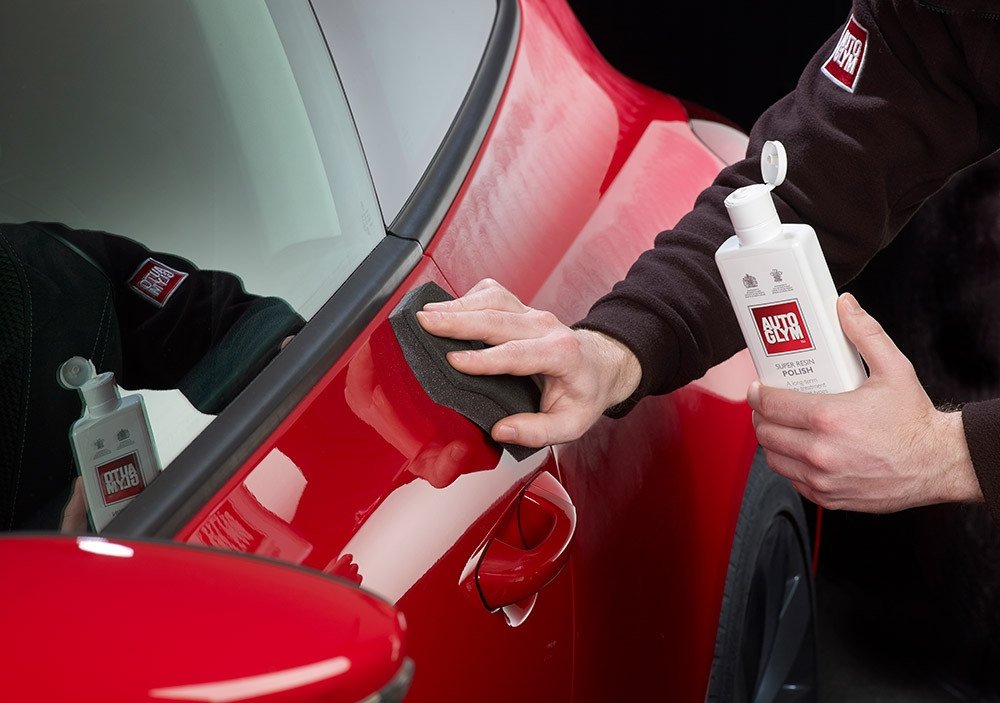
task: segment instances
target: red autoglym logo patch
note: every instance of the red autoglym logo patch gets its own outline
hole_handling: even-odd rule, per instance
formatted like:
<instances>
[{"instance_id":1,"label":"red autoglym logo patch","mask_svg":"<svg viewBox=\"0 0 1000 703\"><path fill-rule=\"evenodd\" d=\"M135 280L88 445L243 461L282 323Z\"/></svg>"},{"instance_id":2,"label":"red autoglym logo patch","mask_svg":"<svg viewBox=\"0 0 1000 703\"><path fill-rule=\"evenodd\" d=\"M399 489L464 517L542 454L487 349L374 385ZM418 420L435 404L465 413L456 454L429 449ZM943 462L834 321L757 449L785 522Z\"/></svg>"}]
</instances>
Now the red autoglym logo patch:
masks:
<instances>
[{"instance_id":1,"label":"red autoglym logo patch","mask_svg":"<svg viewBox=\"0 0 1000 703\"><path fill-rule=\"evenodd\" d=\"M797 301L793 300L769 305L755 306L750 307L765 352L768 356L809 350L814 348Z\"/></svg>"},{"instance_id":2,"label":"red autoglym logo patch","mask_svg":"<svg viewBox=\"0 0 1000 703\"><path fill-rule=\"evenodd\" d=\"M139 494L145 487L144 479L140 470L137 454L132 453L97 467L98 480L105 505L110 505Z\"/></svg>"},{"instance_id":3,"label":"red autoglym logo patch","mask_svg":"<svg viewBox=\"0 0 1000 703\"><path fill-rule=\"evenodd\" d=\"M853 93L863 68L866 50L868 31L858 23L852 14L830 58L822 67L821 71L837 85L846 90Z\"/></svg>"},{"instance_id":4,"label":"red autoglym logo patch","mask_svg":"<svg viewBox=\"0 0 1000 703\"><path fill-rule=\"evenodd\" d=\"M175 269L152 258L148 258L140 266L129 280L128 285L141 296L162 308L189 274Z\"/></svg>"}]
</instances>

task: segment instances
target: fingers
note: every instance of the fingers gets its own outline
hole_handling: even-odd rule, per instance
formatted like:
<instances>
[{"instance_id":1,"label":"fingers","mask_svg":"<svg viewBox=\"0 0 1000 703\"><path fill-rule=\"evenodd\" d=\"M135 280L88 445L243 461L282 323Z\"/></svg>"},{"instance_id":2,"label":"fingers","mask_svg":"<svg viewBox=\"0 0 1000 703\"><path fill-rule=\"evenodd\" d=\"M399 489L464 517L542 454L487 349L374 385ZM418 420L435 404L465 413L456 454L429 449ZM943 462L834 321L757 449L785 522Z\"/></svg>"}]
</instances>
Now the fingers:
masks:
<instances>
[{"instance_id":1,"label":"fingers","mask_svg":"<svg viewBox=\"0 0 1000 703\"><path fill-rule=\"evenodd\" d=\"M754 424L759 444L766 450L777 454L805 462L809 462L817 458L816 435L808 430L790 427L768 421L755 412L754 417Z\"/></svg>"},{"instance_id":2,"label":"fingers","mask_svg":"<svg viewBox=\"0 0 1000 703\"><path fill-rule=\"evenodd\" d=\"M910 367L910 363L885 332L880 324L859 305L852 294L842 294L838 300L838 312L843 330L848 339L855 345L869 367L873 376L896 371L902 366Z\"/></svg>"},{"instance_id":3,"label":"fingers","mask_svg":"<svg viewBox=\"0 0 1000 703\"><path fill-rule=\"evenodd\" d=\"M575 352L569 346L577 343L572 332L567 330L566 335L549 335L540 339L517 339L482 350L450 352L447 356L450 364L458 371L472 375L488 375L509 374L519 376L530 376L536 374L543 374L555 377L562 376L572 367L573 359L570 355Z\"/></svg>"},{"instance_id":4,"label":"fingers","mask_svg":"<svg viewBox=\"0 0 1000 703\"><path fill-rule=\"evenodd\" d=\"M491 346L486 349L449 352L447 361L458 371L473 375L492 375L545 376L542 385L544 412L513 415L497 423L491 431L496 441L531 447L539 447L573 440L582 435L608 405L604 384L612 376L605 369L614 355L597 354L592 340L573 331L551 313L530 308L495 281L487 279L478 283L462 297L452 301L428 304L416 314L419 322L427 332L443 337L482 341Z\"/></svg>"},{"instance_id":5,"label":"fingers","mask_svg":"<svg viewBox=\"0 0 1000 703\"><path fill-rule=\"evenodd\" d=\"M515 339L538 338L560 324L552 313L532 310L525 312L511 312L492 309L471 311L441 311L435 310L419 311L415 314L422 327L427 331L437 336L469 340L479 340L491 345L497 345Z\"/></svg>"},{"instance_id":6,"label":"fingers","mask_svg":"<svg viewBox=\"0 0 1000 703\"><path fill-rule=\"evenodd\" d=\"M824 479L819 476L814 468L793 458L769 451L765 451L765 456L768 466L776 473L788 479L798 493L815 504L828 508L836 507L830 496L821 489Z\"/></svg>"},{"instance_id":7,"label":"fingers","mask_svg":"<svg viewBox=\"0 0 1000 703\"><path fill-rule=\"evenodd\" d=\"M491 431L491 435L496 441L535 448L568 442L579 438L590 426L588 419L566 410L557 412L539 413L522 413L510 416L498 422Z\"/></svg>"},{"instance_id":8,"label":"fingers","mask_svg":"<svg viewBox=\"0 0 1000 703\"><path fill-rule=\"evenodd\" d=\"M803 486L809 487L811 493L811 479L816 470L799 460L765 449L765 458L768 465L772 470L790 480L796 487Z\"/></svg>"},{"instance_id":9,"label":"fingers","mask_svg":"<svg viewBox=\"0 0 1000 703\"><path fill-rule=\"evenodd\" d=\"M449 363L458 371L473 375L492 375L507 374L525 376L540 374L562 376L575 365L580 355L579 341L571 330L560 322L554 314L524 306L515 296L490 278L480 282L461 298L443 303L432 303L416 313L419 323L429 333L448 338L482 341L492 346L486 350L452 352L448 354Z\"/></svg>"},{"instance_id":10,"label":"fingers","mask_svg":"<svg viewBox=\"0 0 1000 703\"><path fill-rule=\"evenodd\" d=\"M764 386L757 381L753 381L748 389L747 398L748 403L755 413L762 415L768 421L789 427L806 429L814 426L822 413L820 409L823 403L824 396Z\"/></svg>"},{"instance_id":11,"label":"fingers","mask_svg":"<svg viewBox=\"0 0 1000 703\"><path fill-rule=\"evenodd\" d=\"M516 313L530 310L517 297L492 279L484 279L471 288L466 294L453 300L430 303L424 306L424 310L431 311L463 311L486 310L490 309Z\"/></svg>"}]
</instances>

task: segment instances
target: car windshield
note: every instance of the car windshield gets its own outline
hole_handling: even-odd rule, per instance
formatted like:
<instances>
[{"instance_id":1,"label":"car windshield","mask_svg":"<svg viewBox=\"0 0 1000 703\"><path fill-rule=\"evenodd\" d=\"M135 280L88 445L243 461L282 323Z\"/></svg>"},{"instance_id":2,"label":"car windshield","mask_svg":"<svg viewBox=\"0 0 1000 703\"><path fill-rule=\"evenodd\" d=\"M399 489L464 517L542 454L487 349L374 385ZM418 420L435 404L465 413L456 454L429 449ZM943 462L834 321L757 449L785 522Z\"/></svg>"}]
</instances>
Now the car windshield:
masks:
<instances>
[{"instance_id":1,"label":"car windshield","mask_svg":"<svg viewBox=\"0 0 1000 703\"><path fill-rule=\"evenodd\" d=\"M166 466L329 298L385 234L353 122L323 36L307 1L218 0L139 3L128 0L70 3L59 0L7 0L0 11L0 70L6 99L0 118L0 301L6 331L2 347L6 368L0 389L4 405L0 519L5 528L50 526L76 472L68 433L82 410L77 394L56 384L58 365L73 356L91 360L97 373L113 371L124 396L142 389L160 465ZM107 453L91 461L109 460L127 449L116 437L100 439Z\"/></svg>"}]
</instances>

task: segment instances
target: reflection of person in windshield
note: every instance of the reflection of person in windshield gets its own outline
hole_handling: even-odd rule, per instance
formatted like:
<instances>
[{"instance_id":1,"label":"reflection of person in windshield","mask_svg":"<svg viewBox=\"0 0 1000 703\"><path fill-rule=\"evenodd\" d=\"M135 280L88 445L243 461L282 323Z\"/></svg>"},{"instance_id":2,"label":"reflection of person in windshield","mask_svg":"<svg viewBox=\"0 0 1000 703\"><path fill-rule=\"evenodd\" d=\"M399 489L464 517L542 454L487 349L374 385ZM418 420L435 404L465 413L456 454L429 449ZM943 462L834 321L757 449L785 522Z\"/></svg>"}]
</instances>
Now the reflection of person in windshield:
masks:
<instances>
[{"instance_id":1,"label":"reflection of person in windshield","mask_svg":"<svg viewBox=\"0 0 1000 703\"><path fill-rule=\"evenodd\" d=\"M0 407L3 413L0 432L0 530L54 528L70 493L75 470L66 431L80 415L80 399L57 386L57 366L74 355L91 359L99 371L114 371L119 384L126 388L179 389L200 412L216 414L271 360L285 337L295 332L304 322L283 300L247 294L236 275L217 271L203 271L178 256L154 252L125 237L100 232L73 230L57 223L0 224L0 317L4 330L0 343Z\"/></svg>"}]
</instances>

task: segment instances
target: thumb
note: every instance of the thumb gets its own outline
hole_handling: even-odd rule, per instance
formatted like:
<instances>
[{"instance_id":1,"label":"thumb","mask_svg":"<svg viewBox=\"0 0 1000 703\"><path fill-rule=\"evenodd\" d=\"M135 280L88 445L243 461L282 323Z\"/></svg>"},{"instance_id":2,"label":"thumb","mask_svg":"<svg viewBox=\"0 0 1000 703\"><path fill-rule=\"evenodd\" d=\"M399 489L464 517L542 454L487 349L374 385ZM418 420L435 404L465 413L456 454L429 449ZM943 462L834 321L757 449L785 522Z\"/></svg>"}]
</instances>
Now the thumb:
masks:
<instances>
[{"instance_id":1,"label":"thumb","mask_svg":"<svg viewBox=\"0 0 1000 703\"><path fill-rule=\"evenodd\" d=\"M910 364L906 358L886 333L880 324L861 307L853 295L845 292L838 300L838 312L842 328L846 336L855 346L869 367L872 375L882 374L898 368L900 364Z\"/></svg>"}]
</instances>

